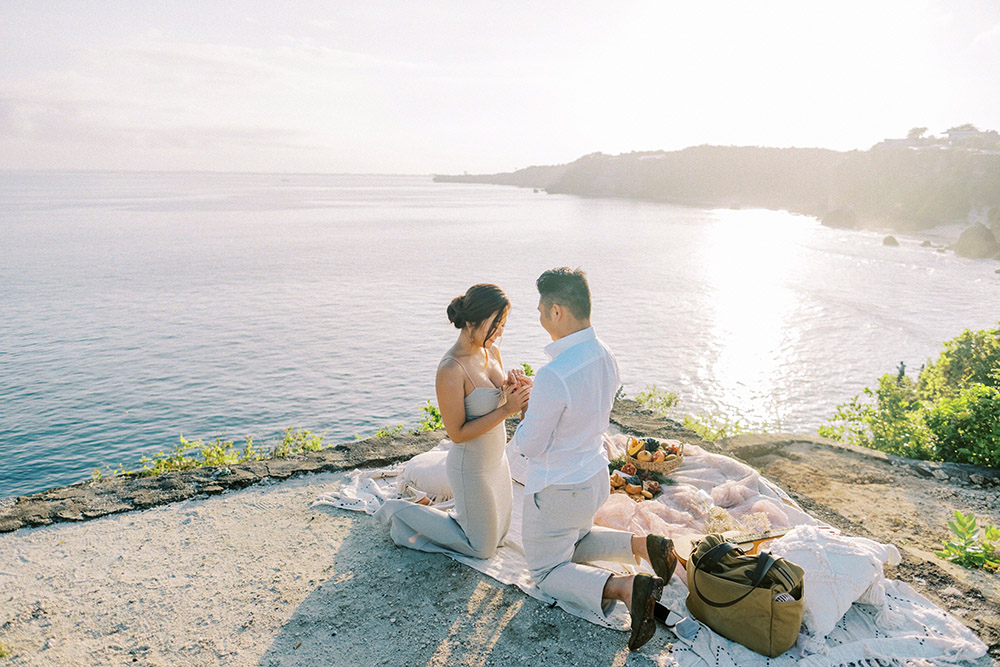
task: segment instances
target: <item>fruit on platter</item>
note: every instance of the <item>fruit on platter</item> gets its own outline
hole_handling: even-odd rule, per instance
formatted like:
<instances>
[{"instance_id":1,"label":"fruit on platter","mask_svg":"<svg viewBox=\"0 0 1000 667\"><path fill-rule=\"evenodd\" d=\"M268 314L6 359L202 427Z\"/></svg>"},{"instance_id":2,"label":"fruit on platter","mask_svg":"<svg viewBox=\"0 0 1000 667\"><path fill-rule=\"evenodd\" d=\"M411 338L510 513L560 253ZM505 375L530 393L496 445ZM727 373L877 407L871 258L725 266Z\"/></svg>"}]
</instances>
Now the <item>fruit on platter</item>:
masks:
<instances>
[{"instance_id":1,"label":"fruit on platter","mask_svg":"<svg viewBox=\"0 0 1000 667\"><path fill-rule=\"evenodd\" d=\"M660 483L652 479L648 479L650 472L644 471L634 474L626 474L624 468L619 470L611 470L610 475L610 481L611 491L615 493L626 493L629 497L638 502L646 500L652 500L662 492Z\"/></svg>"},{"instance_id":2,"label":"fruit on platter","mask_svg":"<svg viewBox=\"0 0 1000 667\"><path fill-rule=\"evenodd\" d=\"M637 474L637 469L635 465L631 463L627 463L621 467L621 471L624 475L629 476Z\"/></svg>"}]
</instances>

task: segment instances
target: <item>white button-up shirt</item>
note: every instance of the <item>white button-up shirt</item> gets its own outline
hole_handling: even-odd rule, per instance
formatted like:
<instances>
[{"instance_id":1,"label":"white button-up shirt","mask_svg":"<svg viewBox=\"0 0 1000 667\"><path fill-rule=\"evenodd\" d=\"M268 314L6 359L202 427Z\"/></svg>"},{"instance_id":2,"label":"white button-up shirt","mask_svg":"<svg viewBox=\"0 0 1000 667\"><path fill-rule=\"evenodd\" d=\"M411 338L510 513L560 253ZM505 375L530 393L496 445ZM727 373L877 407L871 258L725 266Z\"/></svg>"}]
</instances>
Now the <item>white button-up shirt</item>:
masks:
<instances>
[{"instance_id":1,"label":"white button-up shirt","mask_svg":"<svg viewBox=\"0 0 1000 667\"><path fill-rule=\"evenodd\" d=\"M571 484L584 482L609 465L602 438L609 425L609 419L619 381L617 362L611 352L589 327L550 343L544 350L552 361L537 371L526 415L511 440L510 449L526 456L525 493L535 493L552 484Z\"/></svg>"}]
</instances>

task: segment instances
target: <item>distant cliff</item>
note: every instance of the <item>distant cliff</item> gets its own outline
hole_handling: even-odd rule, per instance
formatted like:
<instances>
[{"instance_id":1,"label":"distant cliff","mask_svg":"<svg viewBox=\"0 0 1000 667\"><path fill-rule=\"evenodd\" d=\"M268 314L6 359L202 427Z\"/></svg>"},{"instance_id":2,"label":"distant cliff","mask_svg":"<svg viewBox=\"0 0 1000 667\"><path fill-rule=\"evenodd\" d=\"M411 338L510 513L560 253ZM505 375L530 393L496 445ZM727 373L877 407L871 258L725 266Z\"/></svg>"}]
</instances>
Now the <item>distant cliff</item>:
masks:
<instances>
[{"instance_id":1,"label":"distant cliff","mask_svg":"<svg viewBox=\"0 0 1000 667\"><path fill-rule=\"evenodd\" d=\"M549 193L636 198L699 206L728 207L758 207L789 210L822 218L835 211L859 226L923 229L946 223L969 221L971 215L982 213L994 228L1000 227L1000 154L959 148L877 147L867 151L841 152L823 149L701 146L670 152L645 152L611 156L595 152L566 165L533 167L503 174L464 176L435 176L435 181L489 183L544 189Z\"/></svg>"},{"instance_id":2,"label":"distant cliff","mask_svg":"<svg viewBox=\"0 0 1000 667\"><path fill-rule=\"evenodd\" d=\"M512 172L483 175L435 175L432 179L436 182L471 183L510 185L521 187L545 188L563 176L570 165L557 165L555 166L533 166Z\"/></svg>"}]
</instances>

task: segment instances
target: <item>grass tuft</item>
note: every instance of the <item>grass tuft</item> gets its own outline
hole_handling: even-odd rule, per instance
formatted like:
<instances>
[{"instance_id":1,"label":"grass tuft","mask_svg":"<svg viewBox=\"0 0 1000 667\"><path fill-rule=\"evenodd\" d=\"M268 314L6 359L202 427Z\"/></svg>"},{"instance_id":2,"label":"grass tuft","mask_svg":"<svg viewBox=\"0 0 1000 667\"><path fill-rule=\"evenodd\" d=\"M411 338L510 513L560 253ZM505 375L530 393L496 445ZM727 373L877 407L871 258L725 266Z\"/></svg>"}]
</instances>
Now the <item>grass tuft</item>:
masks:
<instances>
[{"instance_id":1,"label":"grass tuft","mask_svg":"<svg viewBox=\"0 0 1000 667\"><path fill-rule=\"evenodd\" d=\"M140 476L151 476L169 472L205 467L230 465L268 458L283 458L298 453L319 451L328 446L323 443L323 437L308 430L287 428L281 442L266 451L255 447L253 437L247 435L243 448L237 447L232 440L222 440L219 436L207 444L201 440L189 441L181 435L179 444L169 451L160 451L151 457L143 456L140 460L141 468L130 470L122 464L115 468L105 465L105 472L95 468L91 477L99 479L106 474L110 476L135 475Z\"/></svg>"}]
</instances>

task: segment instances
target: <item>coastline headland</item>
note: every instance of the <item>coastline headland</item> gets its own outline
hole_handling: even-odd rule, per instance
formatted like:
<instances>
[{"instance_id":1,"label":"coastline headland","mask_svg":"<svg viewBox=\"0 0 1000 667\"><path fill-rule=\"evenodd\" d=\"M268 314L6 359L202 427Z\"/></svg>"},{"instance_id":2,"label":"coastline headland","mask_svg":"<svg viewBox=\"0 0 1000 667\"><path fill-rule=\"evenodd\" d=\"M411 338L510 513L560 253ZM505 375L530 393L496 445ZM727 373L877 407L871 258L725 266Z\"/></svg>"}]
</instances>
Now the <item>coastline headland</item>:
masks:
<instances>
[{"instance_id":1,"label":"coastline headland","mask_svg":"<svg viewBox=\"0 0 1000 667\"><path fill-rule=\"evenodd\" d=\"M696 146L677 151L636 152L614 156L596 152L564 165L535 166L507 173L476 175L434 175L435 182L500 184L534 188L548 193L598 197L620 197L702 207L781 209L818 218L830 226L917 231L945 224L977 223L991 231L995 239L1000 230L1000 152L937 144L920 147L881 144L869 150L843 152L814 148L779 148L723 146ZM979 256L1000 256L1000 245L989 245Z\"/></svg>"}]
</instances>

